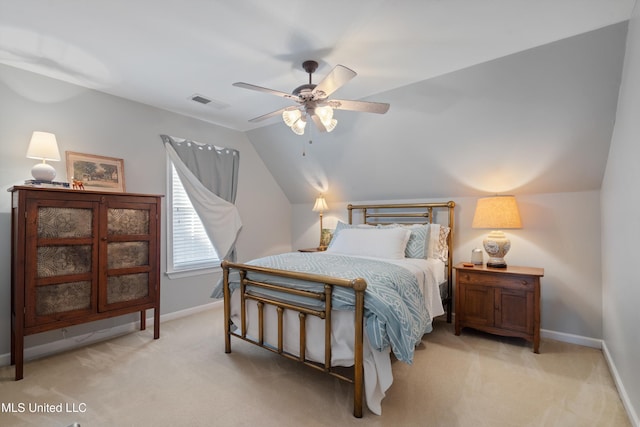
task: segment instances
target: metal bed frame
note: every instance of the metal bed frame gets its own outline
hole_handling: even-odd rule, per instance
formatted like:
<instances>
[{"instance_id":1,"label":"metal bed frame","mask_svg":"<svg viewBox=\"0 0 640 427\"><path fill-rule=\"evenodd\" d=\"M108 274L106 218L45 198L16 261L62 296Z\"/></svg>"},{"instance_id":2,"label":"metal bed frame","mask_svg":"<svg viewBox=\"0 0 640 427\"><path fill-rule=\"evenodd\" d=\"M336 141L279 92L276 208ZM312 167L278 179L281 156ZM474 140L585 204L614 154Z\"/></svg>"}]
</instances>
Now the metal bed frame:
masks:
<instances>
[{"instance_id":1,"label":"metal bed frame","mask_svg":"<svg viewBox=\"0 0 640 427\"><path fill-rule=\"evenodd\" d=\"M226 261L222 262L223 276L225 342L225 353L231 353L231 336L251 343L353 384L354 388L354 417L361 418L363 414L364 371L363 366L364 301L367 284L363 278L343 279L328 276L274 269ZM434 210L446 210L447 216L445 225L451 229L448 236L447 287L447 296L442 300L446 307L447 322L451 323L452 295L452 251L455 202L450 201L438 203L426 203L347 205L349 224L353 224L353 210L362 211L364 224L389 224L393 223L412 224L426 224L434 222ZM352 288L355 294L355 309L354 364L351 378L331 367L331 326L332 295L334 286ZM325 353L324 364L306 359L306 320L309 315L323 319L325 323ZM298 313L300 324L299 355L291 354L283 349L283 316L285 310L292 310ZM251 272L324 284L323 291L315 292L298 290L252 279L247 276ZM247 290L248 286L271 290L315 299L323 302L324 309L316 310L297 304L254 294ZM229 283L230 270L237 270L240 275L240 296L241 324L236 331L231 320L231 293ZM264 342L264 304L275 306L278 320L278 341L275 347ZM248 301L253 301L257 304L258 316L258 338L247 336L247 316L246 305Z\"/></svg>"}]
</instances>

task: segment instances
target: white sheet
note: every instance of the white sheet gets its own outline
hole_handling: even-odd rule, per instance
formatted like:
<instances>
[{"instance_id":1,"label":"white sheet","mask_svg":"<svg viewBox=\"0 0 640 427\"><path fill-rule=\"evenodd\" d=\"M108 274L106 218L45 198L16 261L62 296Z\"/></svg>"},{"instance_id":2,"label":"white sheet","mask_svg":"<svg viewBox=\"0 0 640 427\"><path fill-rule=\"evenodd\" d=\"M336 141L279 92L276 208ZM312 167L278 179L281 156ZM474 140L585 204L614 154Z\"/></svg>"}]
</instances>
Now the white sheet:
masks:
<instances>
[{"instance_id":1,"label":"white sheet","mask_svg":"<svg viewBox=\"0 0 640 427\"><path fill-rule=\"evenodd\" d=\"M375 414L381 415L381 403L393 381L389 348L379 352L372 348L365 333L364 342L364 388L367 407ZM414 273L425 298L425 303L432 319L444 313L439 290L439 284L444 281L444 262L434 259L411 259L407 258L394 260L382 259L404 267ZM332 366L353 366L354 312L333 310L332 315ZM324 362L324 320L308 315L306 325L307 333L306 354L308 359L322 363ZM299 319L296 311L284 310L284 329L283 346L285 351L299 356ZM278 337L277 326L277 315L275 307L265 304L265 322L264 341L277 348ZM257 306L247 302L247 334L252 337L258 337ZM231 300L231 319L235 325L240 325L240 299L238 291L234 291Z\"/></svg>"}]
</instances>

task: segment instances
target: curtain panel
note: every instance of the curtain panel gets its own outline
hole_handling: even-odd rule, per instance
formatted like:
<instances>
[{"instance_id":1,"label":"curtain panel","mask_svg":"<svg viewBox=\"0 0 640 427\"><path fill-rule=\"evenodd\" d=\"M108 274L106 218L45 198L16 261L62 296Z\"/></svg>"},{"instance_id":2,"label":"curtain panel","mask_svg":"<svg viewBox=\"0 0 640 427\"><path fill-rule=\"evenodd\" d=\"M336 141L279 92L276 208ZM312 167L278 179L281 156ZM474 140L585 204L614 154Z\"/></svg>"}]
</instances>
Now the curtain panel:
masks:
<instances>
[{"instance_id":1,"label":"curtain panel","mask_svg":"<svg viewBox=\"0 0 640 427\"><path fill-rule=\"evenodd\" d=\"M224 148L166 135L161 135L168 155L175 167L182 184L196 212L200 218L207 234L215 250L222 259L233 259L235 254L235 243L242 224L239 213L234 203L236 198L239 164L239 151L232 149Z\"/></svg>"}]
</instances>

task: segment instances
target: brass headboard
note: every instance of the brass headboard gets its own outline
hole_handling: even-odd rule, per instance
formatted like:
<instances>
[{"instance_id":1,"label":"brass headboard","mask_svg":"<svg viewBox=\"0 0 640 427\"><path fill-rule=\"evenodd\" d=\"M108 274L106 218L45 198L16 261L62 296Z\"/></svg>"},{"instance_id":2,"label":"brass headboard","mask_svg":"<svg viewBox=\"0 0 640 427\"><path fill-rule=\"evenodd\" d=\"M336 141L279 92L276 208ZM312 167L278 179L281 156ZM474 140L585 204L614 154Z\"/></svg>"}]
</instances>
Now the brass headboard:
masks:
<instances>
[{"instance_id":1,"label":"brass headboard","mask_svg":"<svg viewBox=\"0 0 640 427\"><path fill-rule=\"evenodd\" d=\"M397 223L404 224L430 224L436 222L451 228L447 238L448 252L448 256L446 265L447 277L447 296L442 300L446 307L447 317L447 322L451 322L452 318L453 296L453 246L454 220L454 212L455 202L451 201L445 202L423 203L379 204L347 205L349 225L353 223L353 210L362 211L363 215L363 223L372 225ZM445 220L433 221L441 218L436 214L441 211L447 214Z\"/></svg>"}]
</instances>

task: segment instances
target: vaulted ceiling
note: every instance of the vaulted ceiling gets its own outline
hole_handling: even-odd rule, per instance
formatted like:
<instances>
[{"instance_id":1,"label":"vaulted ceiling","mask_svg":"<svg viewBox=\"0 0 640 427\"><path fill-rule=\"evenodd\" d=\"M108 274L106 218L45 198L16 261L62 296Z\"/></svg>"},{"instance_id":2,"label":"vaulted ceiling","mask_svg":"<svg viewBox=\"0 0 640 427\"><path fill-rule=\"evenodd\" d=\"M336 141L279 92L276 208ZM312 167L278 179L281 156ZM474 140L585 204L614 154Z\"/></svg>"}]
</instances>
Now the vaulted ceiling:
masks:
<instances>
[{"instance_id":1,"label":"vaulted ceiling","mask_svg":"<svg viewBox=\"0 0 640 427\"><path fill-rule=\"evenodd\" d=\"M107 2L20 0L0 0L0 59L3 63L245 132L291 202L310 202L318 191L326 191L330 200L359 200L442 197L500 192L555 192L599 189L612 131L625 46L626 24L636 0L483 0L426 0L288 1L114 0ZM321 63L313 82L317 82L338 63L354 69L359 75L335 93L339 98L389 102L392 108L384 115L337 111L338 127L330 134L308 130L304 136L294 135L277 117L254 125L247 120L292 104L287 99L233 87L232 82L242 81L286 92L308 81L300 63L311 58ZM214 100L206 106L190 100L195 93Z\"/></svg>"}]
</instances>

